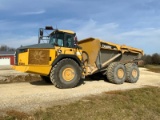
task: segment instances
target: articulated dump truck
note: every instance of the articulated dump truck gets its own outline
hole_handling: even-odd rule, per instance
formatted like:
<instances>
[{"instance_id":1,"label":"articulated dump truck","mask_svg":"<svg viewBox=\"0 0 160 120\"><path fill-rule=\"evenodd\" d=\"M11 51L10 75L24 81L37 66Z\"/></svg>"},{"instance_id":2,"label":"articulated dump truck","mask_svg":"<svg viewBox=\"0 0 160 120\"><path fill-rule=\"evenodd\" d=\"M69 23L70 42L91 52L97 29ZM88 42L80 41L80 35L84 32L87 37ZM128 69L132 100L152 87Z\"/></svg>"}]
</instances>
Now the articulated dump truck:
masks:
<instances>
[{"instance_id":1,"label":"articulated dump truck","mask_svg":"<svg viewBox=\"0 0 160 120\"><path fill-rule=\"evenodd\" d=\"M39 33L39 37L38 44L27 46L23 46L17 49L15 57L16 61L15 66L14 64L13 69L24 72L31 73L39 74L44 81L53 83L55 87L62 88L71 88L75 87L79 83L81 79L83 79L87 76L91 76L100 73L105 76L108 81L115 84L121 84L125 82L134 83L138 81L140 73L138 67L138 62L144 54L142 50L122 45L115 44L110 42L106 42L102 40L95 38L90 38L84 39L78 42L77 40L76 33L70 30L62 30L54 29L48 26L45 28L40 28ZM45 30L52 30L49 35L45 36L44 33ZM46 43L42 43L40 42L46 40Z\"/></svg>"}]
</instances>

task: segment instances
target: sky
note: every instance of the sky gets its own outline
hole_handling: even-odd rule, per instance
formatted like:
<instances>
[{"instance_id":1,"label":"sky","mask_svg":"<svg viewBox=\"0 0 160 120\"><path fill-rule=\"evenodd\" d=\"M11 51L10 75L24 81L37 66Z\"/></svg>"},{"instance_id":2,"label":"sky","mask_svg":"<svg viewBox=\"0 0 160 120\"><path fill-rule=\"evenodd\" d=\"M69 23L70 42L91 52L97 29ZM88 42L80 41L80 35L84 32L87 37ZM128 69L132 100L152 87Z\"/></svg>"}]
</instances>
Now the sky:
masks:
<instances>
[{"instance_id":1,"label":"sky","mask_svg":"<svg viewBox=\"0 0 160 120\"><path fill-rule=\"evenodd\" d=\"M47 25L51 25L55 28L62 29L67 29L75 31L79 40L90 37L94 37L107 41L119 44L123 44L137 48L143 49L146 54L160 53L160 0L0 0L0 45L7 45L16 48L22 45L27 45L36 44L38 41L38 29L43 28Z\"/></svg>"}]
</instances>

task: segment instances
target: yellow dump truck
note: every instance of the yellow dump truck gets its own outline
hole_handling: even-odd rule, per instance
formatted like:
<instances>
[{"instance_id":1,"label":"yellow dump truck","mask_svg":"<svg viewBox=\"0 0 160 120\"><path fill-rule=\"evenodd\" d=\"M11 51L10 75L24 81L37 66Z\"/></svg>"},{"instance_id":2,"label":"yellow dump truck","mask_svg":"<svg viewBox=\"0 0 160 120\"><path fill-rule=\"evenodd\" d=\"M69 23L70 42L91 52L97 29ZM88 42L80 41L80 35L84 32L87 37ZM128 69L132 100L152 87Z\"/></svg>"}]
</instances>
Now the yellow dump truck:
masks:
<instances>
[{"instance_id":1,"label":"yellow dump truck","mask_svg":"<svg viewBox=\"0 0 160 120\"><path fill-rule=\"evenodd\" d=\"M52 82L56 87L61 88L71 88L77 86L81 79L87 76L91 76L97 73L102 73L106 78L110 82L116 84L121 84L125 82L135 83L139 78L139 70L137 64L143 55L143 50L138 49L122 45L115 44L110 42L106 42L102 40L95 38L90 38L84 39L78 42L77 40L76 33L70 30L62 30L54 29L48 26L45 28L40 28L39 33L39 37L38 44L27 46L23 46L17 49L15 56L16 62L12 69L24 72L31 73L39 74L45 82ZM50 34L46 36L44 34L44 30L51 30ZM46 43L42 43L40 42L46 40Z\"/></svg>"}]
</instances>

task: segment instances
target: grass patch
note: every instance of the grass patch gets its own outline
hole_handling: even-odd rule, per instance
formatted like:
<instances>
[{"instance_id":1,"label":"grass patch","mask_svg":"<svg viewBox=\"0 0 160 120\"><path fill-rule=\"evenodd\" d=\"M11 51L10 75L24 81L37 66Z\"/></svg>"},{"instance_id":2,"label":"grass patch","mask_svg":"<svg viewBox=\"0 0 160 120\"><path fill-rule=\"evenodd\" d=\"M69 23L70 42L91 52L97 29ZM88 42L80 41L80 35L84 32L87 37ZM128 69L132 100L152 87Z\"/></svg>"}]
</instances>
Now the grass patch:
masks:
<instances>
[{"instance_id":1,"label":"grass patch","mask_svg":"<svg viewBox=\"0 0 160 120\"><path fill-rule=\"evenodd\" d=\"M23 112L12 110L11 110L6 112L7 116L3 117L3 119L8 120L21 120L25 118L26 119L31 117L27 114ZM0 118L0 120L1 120L1 119Z\"/></svg>"},{"instance_id":2,"label":"grass patch","mask_svg":"<svg viewBox=\"0 0 160 120\"><path fill-rule=\"evenodd\" d=\"M146 68L150 71L158 73L160 73L160 65L145 65L145 69Z\"/></svg>"},{"instance_id":3,"label":"grass patch","mask_svg":"<svg viewBox=\"0 0 160 120\"><path fill-rule=\"evenodd\" d=\"M51 107L44 110L40 110L35 113L31 118L39 120L104 120L115 120L113 119L120 120L133 120L137 119L146 120L151 119L155 120L159 120L160 116L160 88L156 87L146 87L148 88L143 88L125 91L114 91L108 92L98 95L93 95L89 97L84 98L76 102L68 104L69 105L60 105ZM12 115L7 117L12 119ZM28 116L22 115L24 116L24 118ZM18 117L21 119L22 117L23 116ZM14 118L15 120L15 115Z\"/></svg>"}]
</instances>

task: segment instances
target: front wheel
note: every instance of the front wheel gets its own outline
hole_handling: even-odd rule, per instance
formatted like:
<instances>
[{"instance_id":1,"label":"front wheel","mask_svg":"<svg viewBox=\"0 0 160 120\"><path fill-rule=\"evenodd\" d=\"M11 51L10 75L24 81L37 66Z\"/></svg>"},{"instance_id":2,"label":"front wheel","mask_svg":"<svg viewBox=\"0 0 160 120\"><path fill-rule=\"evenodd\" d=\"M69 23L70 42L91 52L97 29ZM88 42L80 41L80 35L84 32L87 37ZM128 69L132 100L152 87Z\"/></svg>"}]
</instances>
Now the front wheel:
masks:
<instances>
[{"instance_id":1,"label":"front wheel","mask_svg":"<svg viewBox=\"0 0 160 120\"><path fill-rule=\"evenodd\" d=\"M51 81L56 87L61 88L72 88L76 86L79 82L81 77L81 69L79 65L73 60L68 58L64 59L63 59L55 65L52 69L50 73L50 77Z\"/></svg>"}]
</instances>

